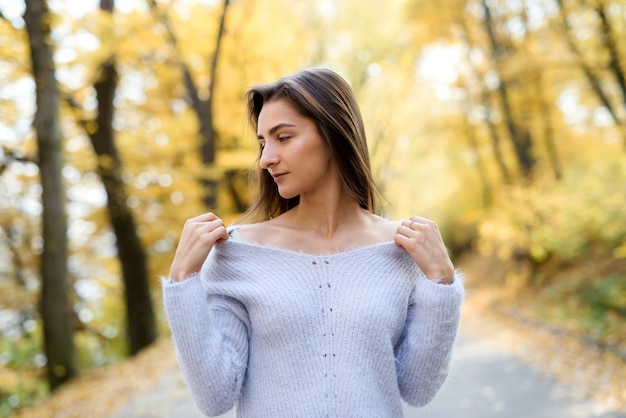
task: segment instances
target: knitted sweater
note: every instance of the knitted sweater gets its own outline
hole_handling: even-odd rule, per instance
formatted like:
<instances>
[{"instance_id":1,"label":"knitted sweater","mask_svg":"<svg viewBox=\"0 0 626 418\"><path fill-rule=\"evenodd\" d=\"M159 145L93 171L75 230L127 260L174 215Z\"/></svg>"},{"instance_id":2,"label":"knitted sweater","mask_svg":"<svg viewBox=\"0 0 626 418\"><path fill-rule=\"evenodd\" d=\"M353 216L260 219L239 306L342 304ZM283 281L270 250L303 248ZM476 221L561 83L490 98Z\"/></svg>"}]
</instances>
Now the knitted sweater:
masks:
<instances>
[{"instance_id":1,"label":"knitted sweater","mask_svg":"<svg viewBox=\"0 0 626 418\"><path fill-rule=\"evenodd\" d=\"M237 405L238 416L258 418L297 417L402 417L402 399L415 406L425 405L434 397L446 378L464 294L462 279L457 273L453 285L441 285L427 279L408 254L389 242L322 256L284 250L231 239L211 250L200 274L182 282L163 281L164 303L181 368L198 407L205 415L216 416Z\"/></svg>"}]
</instances>

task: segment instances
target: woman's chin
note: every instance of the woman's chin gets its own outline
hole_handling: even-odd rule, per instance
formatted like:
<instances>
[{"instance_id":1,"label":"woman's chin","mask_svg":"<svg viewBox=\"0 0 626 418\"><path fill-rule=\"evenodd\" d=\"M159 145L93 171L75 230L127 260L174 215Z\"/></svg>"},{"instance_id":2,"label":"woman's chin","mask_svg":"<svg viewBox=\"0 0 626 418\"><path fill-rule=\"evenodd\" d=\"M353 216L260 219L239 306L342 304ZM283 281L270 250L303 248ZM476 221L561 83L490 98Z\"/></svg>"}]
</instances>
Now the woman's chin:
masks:
<instances>
[{"instance_id":1,"label":"woman's chin","mask_svg":"<svg viewBox=\"0 0 626 418\"><path fill-rule=\"evenodd\" d=\"M279 188L278 192L281 197L286 200L288 200L296 197L300 194L292 192L291 192L284 190L280 190Z\"/></svg>"}]
</instances>

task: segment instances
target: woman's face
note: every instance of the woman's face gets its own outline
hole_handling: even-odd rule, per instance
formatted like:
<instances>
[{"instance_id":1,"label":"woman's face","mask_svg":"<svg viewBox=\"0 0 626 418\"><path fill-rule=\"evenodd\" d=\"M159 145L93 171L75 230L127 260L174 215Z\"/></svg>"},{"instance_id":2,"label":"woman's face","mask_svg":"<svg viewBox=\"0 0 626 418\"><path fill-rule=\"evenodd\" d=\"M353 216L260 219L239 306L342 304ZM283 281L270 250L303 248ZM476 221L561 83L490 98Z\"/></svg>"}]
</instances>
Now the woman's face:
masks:
<instances>
[{"instance_id":1,"label":"woman's face","mask_svg":"<svg viewBox=\"0 0 626 418\"><path fill-rule=\"evenodd\" d=\"M276 183L281 197L288 199L301 195L314 192L338 178L336 167L332 162L329 148L319 133L316 124L311 120L299 115L287 100L279 99L264 103L258 118L258 140L261 147L260 167L268 171Z\"/></svg>"}]
</instances>

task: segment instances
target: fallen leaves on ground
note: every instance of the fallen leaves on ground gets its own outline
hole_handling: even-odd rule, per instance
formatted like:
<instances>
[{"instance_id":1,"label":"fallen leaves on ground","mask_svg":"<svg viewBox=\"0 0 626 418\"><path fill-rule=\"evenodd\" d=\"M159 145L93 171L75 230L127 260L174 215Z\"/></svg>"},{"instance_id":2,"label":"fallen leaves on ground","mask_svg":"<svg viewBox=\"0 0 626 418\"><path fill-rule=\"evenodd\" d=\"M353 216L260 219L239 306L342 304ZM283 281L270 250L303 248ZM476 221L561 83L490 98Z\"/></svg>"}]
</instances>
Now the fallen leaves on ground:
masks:
<instances>
[{"instance_id":1,"label":"fallen leaves on ground","mask_svg":"<svg viewBox=\"0 0 626 418\"><path fill-rule=\"evenodd\" d=\"M102 418L106 417L129 402L133 397L142 392L149 391L158 381L161 376L177 367L173 346L170 339L162 339L136 356L124 362L92 371L80 376L59 389L52 397L37 405L18 412L14 418Z\"/></svg>"},{"instance_id":2,"label":"fallen leaves on ground","mask_svg":"<svg viewBox=\"0 0 626 418\"><path fill-rule=\"evenodd\" d=\"M471 282L491 273L484 270L486 265L481 261L465 260L464 268L468 277L468 295L464 308L462 327L472 334L492 341L505 351L512 354L531 365L538 374L555 380L564 388L562 396L578 400L588 399L597 403L607 412L617 412L626 413L626 360L618 354L584 342L580 337L566 333L553 333L550 328L520 320L508 314L506 310L493 308L504 300L513 305L510 296L505 289L492 283L473 287Z\"/></svg>"}]
</instances>

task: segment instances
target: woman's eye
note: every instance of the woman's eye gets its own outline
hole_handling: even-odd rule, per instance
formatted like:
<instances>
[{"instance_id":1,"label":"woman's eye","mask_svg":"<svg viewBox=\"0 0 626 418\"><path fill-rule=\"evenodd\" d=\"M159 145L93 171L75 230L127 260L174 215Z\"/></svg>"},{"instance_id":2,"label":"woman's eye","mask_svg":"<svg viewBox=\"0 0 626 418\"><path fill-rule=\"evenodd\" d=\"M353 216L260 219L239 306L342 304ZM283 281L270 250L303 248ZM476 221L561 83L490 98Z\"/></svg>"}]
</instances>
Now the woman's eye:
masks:
<instances>
[{"instance_id":1,"label":"woman's eye","mask_svg":"<svg viewBox=\"0 0 626 418\"><path fill-rule=\"evenodd\" d=\"M281 136L277 138L279 139L278 140L281 142L288 140L291 137L289 136Z\"/></svg>"}]
</instances>

